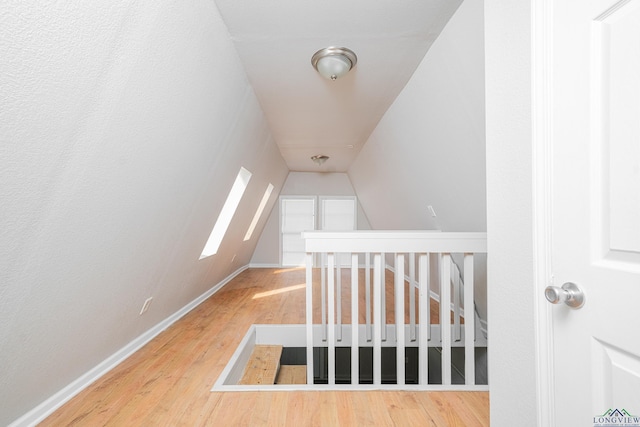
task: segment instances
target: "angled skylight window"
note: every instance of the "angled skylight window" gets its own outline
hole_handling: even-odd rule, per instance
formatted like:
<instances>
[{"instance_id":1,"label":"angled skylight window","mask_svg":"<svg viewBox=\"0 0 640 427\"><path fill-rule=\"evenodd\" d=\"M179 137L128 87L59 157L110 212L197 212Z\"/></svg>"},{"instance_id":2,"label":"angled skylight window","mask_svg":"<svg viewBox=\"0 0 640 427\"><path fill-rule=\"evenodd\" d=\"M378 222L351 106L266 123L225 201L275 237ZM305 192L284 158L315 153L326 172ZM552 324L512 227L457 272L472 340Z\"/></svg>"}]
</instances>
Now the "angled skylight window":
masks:
<instances>
[{"instance_id":1,"label":"angled skylight window","mask_svg":"<svg viewBox=\"0 0 640 427\"><path fill-rule=\"evenodd\" d=\"M242 167L239 172L210 235L208 240L201 254L200 259L216 254L224 236L229 226L252 175L249 171Z\"/></svg>"},{"instance_id":2,"label":"angled skylight window","mask_svg":"<svg viewBox=\"0 0 640 427\"><path fill-rule=\"evenodd\" d=\"M274 188L274 187L270 182L264 194L251 223L244 238L244 242L250 239L259 219L260 218L267 203Z\"/></svg>"}]
</instances>

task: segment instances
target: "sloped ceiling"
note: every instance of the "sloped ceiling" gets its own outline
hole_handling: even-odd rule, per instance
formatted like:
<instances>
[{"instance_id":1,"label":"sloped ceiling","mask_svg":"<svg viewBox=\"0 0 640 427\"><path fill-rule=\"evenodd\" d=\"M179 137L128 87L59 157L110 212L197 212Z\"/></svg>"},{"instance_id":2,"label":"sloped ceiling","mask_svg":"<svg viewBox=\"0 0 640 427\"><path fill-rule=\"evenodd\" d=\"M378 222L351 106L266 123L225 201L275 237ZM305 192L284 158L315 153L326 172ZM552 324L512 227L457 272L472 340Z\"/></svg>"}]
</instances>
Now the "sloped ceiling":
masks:
<instances>
[{"instance_id":1,"label":"sloped ceiling","mask_svg":"<svg viewBox=\"0 0 640 427\"><path fill-rule=\"evenodd\" d=\"M290 170L346 172L382 116L408 81L429 48L463 0L417 0L394 2L384 0L322 1L308 0L250 1L215 0L267 119L274 138ZM357 66L343 78L333 82L325 79L315 72L309 61L314 52L329 46L346 46L358 55ZM320 168L309 159L314 154L325 154L331 158Z\"/></svg>"}]
</instances>

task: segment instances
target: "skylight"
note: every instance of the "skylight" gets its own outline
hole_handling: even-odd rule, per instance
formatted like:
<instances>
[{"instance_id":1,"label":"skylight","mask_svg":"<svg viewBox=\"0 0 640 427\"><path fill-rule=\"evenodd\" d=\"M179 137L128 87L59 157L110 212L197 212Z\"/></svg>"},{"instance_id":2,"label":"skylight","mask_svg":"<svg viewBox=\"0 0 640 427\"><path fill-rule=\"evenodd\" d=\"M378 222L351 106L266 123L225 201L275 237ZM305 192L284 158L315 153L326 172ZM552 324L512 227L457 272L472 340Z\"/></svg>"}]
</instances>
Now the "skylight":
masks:
<instances>
[{"instance_id":1,"label":"skylight","mask_svg":"<svg viewBox=\"0 0 640 427\"><path fill-rule=\"evenodd\" d=\"M244 238L244 242L250 239L259 219L261 216L265 207L274 188L274 187L270 182L264 194L251 223Z\"/></svg>"},{"instance_id":2,"label":"skylight","mask_svg":"<svg viewBox=\"0 0 640 427\"><path fill-rule=\"evenodd\" d=\"M242 167L239 172L226 200L202 253L200 259L216 254L227 230L235 213L252 175L249 171Z\"/></svg>"}]
</instances>

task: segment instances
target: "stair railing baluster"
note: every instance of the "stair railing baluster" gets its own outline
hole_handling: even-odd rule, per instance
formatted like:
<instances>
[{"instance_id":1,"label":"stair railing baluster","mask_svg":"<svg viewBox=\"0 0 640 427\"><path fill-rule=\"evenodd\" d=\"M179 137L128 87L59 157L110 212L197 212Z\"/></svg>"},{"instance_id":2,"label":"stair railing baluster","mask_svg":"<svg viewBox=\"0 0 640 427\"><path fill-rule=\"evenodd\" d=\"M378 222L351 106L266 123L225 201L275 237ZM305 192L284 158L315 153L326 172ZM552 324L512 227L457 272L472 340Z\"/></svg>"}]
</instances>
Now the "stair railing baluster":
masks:
<instances>
[{"instance_id":1,"label":"stair railing baluster","mask_svg":"<svg viewBox=\"0 0 640 427\"><path fill-rule=\"evenodd\" d=\"M416 315L415 284L415 253L409 253L409 284L408 288L409 294L409 311L410 325L409 329L410 333L410 341L416 341Z\"/></svg>"},{"instance_id":2,"label":"stair railing baluster","mask_svg":"<svg viewBox=\"0 0 640 427\"><path fill-rule=\"evenodd\" d=\"M430 316L429 312L430 308L429 270L429 255L425 253L421 253L418 260L419 300L419 322L420 326L419 349L419 384L424 385L428 385L428 346L430 327Z\"/></svg>"},{"instance_id":3,"label":"stair railing baluster","mask_svg":"<svg viewBox=\"0 0 640 427\"><path fill-rule=\"evenodd\" d=\"M313 336L313 253L307 253L306 256L306 352L307 374L307 384L313 384L314 380Z\"/></svg>"},{"instance_id":4,"label":"stair railing baluster","mask_svg":"<svg viewBox=\"0 0 640 427\"><path fill-rule=\"evenodd\" d=\"M328 385L335 385L335 315L335 286L334 273L335 275L334 266L334 253L329 253L328 256L327 274L328 282L328 339Z\"/></svg>"},{"instance_id":5,"label":"stair railing baluster","mask_svg":"<svg viewBox=\"0 0 640 427\"><path fill-rule=\"evenodd\" d=\"M475 385L475 331L476 327L475 320L474 285L474 255L471 253L464 253L464 295L465 317L465 384L470 385Z\"/></svg>"},{"instance_id":6,"label":"stair railing baluster","mask_svg":"<svg viewBox=\"0 0 640 427\"><path fill-rule=\"evenodd\" d=\"M399 254L395 253L395 280L394 299L395 305L394 309L395 313L396 347L396 359L397 365L396 369L397 375L396 380L396 384L401 385L405 385L405 313L404 308L405 296L404 287L405 279L404 281L405 261L404 254Z\"/></svg>"},{"instance_id":7,"label":"stair railing baluster","mask_svg":"<svg viewBox=\"0 0 640 427\"><path fill-rule=\"evenodd\" d=\"M336 338L338 342L342 342L342 295L341 272L341 257L339 253L335 253L336 279Z\"/></svg>"},{"instance_id":8,"label":"stair railing baluster","mask_svg":"<svg viewBox=\"0 0 640 427\"><path fill-rule=\"evenodd\" d=\"M440 330L442 349L442 385L451 385L451 310L450 306L451 304L451 255L448 253L441 253L440 272Z\"/></svg>"},{"instance_id":9,"label":"stair railing baluster","mask_svg":"<svg viewBox=\"0 0 640 427\"><path fill-rule=\"evenodd\" d=\"M365 255L365 302L366 324L366 338L367 342L372 342L372 337L371 294L371 268L370 255L371 255L368 251Z\"/></svg>"},{"instance_id":10,"label":"stair railing baluster","mask_svg":"<svg viewBox=\"0 0 640 427\"><path fill-rule=\"evenodd\" d=\"M351 337L352 341L351 346L351 384L354 385L359 384L359 313L358 276L358 253L352 253L351 256Z\"/></svg>"},{"instance_id":11,"label":"stair railing baluster","mask_svg":"<svg viewBox=\"0 0 640 427\"><path fill-rule=\"evenodd\" d=\"M373 352L373 385L381 385L381 354L382 334L383 326L384 328L382 313L384 310L382 303L381 295L383 275L384 273L382 265L381 254L376 252L374 255L374 271L373 284L374 288L373 292L374 302L374 323Z\"/></svg>"},{"instance_id":12,"label":"stair railing baluster","mask_svg":"<svg viewBox=\"0 0 640 427\"><path fill-rule=\"evenodd\" d=\"M451 283L453 287L453 297L454 317L453 338L455 342L461 342L461 294L461 275L459 270L456 264L452 262L451 267L452 275L451 279Z\"/></svg>"}]
</instances>

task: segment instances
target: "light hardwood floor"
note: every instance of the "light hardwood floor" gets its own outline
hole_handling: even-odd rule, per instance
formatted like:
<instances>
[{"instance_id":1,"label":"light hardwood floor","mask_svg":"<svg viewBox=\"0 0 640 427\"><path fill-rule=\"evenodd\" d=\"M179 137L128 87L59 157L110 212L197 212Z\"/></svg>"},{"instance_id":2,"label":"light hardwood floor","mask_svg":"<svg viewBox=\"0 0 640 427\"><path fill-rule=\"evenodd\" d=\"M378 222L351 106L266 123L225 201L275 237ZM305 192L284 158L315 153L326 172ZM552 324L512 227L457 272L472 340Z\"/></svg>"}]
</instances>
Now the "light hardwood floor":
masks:
<instances>
[{"instance_id":1,"label":"light hardwood floor","mask_svg":"<svg viewBox=\"0 0 640 427\"><path fill-rule=\"evenodd\" d=\"M251 324L268 323L304 323L304 284L304 269L247 269L214 295L158 336L129 358L78 395L46 419L40 426L331 426L489 426L489 394L485 392L409 392L385 391L341 392L324 391L312 392L209 392Z\"/></svg>"}]
</instances>

